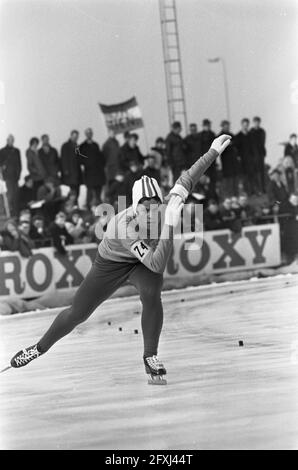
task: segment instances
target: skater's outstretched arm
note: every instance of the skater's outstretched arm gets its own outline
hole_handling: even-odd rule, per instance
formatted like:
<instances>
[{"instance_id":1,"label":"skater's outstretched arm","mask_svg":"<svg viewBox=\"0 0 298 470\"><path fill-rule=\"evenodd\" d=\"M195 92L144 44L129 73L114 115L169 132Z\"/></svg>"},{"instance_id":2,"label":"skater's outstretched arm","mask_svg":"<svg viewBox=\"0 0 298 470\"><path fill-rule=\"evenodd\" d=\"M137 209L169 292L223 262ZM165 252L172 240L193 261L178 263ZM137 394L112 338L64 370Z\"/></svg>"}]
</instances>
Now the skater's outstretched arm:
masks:
<instances>
[{"instance_id":1,"label":"skater's outstretched arm","mask_svg":"<svg viewBox=\"0 0 298 470\"><path fill-rule=\"evenodd\" d=\"M221 135L214 140L208 152L198 159L187 171L183 172L176 182L174 186L170 192L170 195L179 195L184 202L201 177L210 166L215 160L226 148L230 144L231 136L227 135Z\"/></svg>"}]
</instances>

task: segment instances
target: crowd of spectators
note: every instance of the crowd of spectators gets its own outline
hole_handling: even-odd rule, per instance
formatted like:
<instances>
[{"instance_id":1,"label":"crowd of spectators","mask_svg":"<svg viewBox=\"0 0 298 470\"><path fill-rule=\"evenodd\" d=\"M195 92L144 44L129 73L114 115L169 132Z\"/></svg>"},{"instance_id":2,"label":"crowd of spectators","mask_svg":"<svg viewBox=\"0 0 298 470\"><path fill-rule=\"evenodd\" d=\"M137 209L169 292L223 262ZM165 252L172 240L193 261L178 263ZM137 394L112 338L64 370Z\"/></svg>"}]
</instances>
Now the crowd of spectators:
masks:
<instances>
[{"instance_id":1,"label":"crowd of spectators","mask_svg":"<svg viewBox=\"0 0 298 470\"><path fill-rule=\"evenodd\" d=\"M204 204L204 230L214 230L228 228L235 232L240 232L243 226L279 221L281 229L282 251L287 263L294 259L298 252L298 190L298 147L296 134L291 134L288 142L284 144L284 154L276 167L272 168L265 162L266 152L266 132L261 126L261 118L254 117L250 128L250 120L246 118L241 120L239 133L232 134L229 121L222 121L219 132L214 133L210 120L204 118L200 131L195 123L190 124L188 134L183 139L181 122L174 122L167 137L158 137L147 155L143 155L138 144L138 133L126 132L121 146L113 131L109 131L108 139L101 145L94 141L92 128L86 129L84 142L79 143L79 131L71 131L69 139L61 146L60 153L51 145L49 136L45 134L40 138L32 137L26 152L27 170L23 185L19 184L23 168L19 149L14 146L14 137L9 134L6 146L0 149L0 177L5 183L9 216L0 235L1 249L18 251L25 257L30 257L33 248L52 246L62 255L66 253L65 246L69 244L96 242L95 227L99 221L104 231L107 222L106 218L96 216L96 208L102 201L111 204L117 212L118 196L125 196L130 205L133 183L143 175L154 177L160 185L164 196L168 193L179 175L208 150L215 137L224 133L232 136L231 144L201 178L187 202L191 204ZM78 205L82 184L87 188L85 203Z\"/></svg>"}]
</instances>

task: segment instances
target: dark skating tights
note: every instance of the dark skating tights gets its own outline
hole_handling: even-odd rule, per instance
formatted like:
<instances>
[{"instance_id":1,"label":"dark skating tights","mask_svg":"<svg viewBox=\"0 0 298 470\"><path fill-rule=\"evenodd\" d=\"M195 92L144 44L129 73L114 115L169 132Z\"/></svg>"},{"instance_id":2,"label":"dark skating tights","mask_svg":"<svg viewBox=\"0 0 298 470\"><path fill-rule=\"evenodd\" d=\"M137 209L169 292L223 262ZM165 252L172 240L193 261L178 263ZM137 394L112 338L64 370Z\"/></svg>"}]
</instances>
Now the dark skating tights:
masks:
<instances>
[{"instance_id":1,"label":"dark skating tights","mask_svg":"<svg viewBox=\"0 0 298 470\"><path fill-rule=\"evenodd\" d=\"M60 339L69 333L79 324L87 320L94 310L124 283L128 279L135 285L139 293L143 308L141 321L144 344L144 357L151 356L157 354L158 344L163 322L163 310L161 300L161 291L163 280L162 274L158 274L151 271L140 263L119 263L103 259L98 254L94 263L91 269L77 291L71 307L63 310L56 318L48 330L38 343L38 349L43 353L47 351L55 343Z\"/></svg>"}]
</instances>

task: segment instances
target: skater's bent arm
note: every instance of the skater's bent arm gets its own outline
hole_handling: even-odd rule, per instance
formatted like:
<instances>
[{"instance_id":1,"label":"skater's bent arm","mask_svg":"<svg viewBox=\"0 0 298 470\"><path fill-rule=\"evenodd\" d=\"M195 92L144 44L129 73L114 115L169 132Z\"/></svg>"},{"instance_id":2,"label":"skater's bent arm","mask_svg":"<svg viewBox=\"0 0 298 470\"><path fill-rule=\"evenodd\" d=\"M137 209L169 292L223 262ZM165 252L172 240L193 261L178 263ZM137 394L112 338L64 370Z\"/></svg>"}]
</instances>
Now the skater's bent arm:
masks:
<instances>
[{"instance_id":1,"label":"skater's bent arm","mask_svg":"<svg viewBox=\"0 0 298 470\"><path fill-rule=\"evenodd\" d=\"M157 273L163 273L167 263L168 258L172 248L173 243L174 229L179 223L181 212L183 205L180 196L173 196L166 207L164 223L156 249L153 251L144 241L140 240L133 243L131 247L131 252L150 270Z\"/></svg>"},{"instance_id":2,"label":"skater's bent arm","mask_svg":"<svg viewBox=\"0 0 298 470\"><path fill-rule=\"evenodd\" d=\"M131 248L131 252L149 269L154 272L159 273L163 273L165 269L169 255L171 251L173 244L173 227L166 224L164 224L157 247L153 250L145 241L139 240L132 244Z\"/></svg>"}]
</instances>

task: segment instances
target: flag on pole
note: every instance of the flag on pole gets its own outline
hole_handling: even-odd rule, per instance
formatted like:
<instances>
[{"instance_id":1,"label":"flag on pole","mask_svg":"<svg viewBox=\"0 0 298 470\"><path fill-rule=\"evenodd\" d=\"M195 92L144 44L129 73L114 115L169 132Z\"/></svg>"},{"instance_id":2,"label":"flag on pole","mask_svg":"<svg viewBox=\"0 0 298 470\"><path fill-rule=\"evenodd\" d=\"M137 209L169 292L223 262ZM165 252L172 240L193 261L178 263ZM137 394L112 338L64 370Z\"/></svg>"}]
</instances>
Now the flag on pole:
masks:
<instances>
[{"instance_id":1,"label":"flag on pole","mask_svg":"<svg viewBox=\"0 0 298 470\"><path fill-rule=\"evenodd\" d=\"M138 105L137 101L135 97L134 97L124 102L112 105L106 105L99 103L100 108L104 116L107 128L113 130L116 134L123 133L127 131L130 131L144 127L141 111Z\"/></svg>"}]
</instances>

